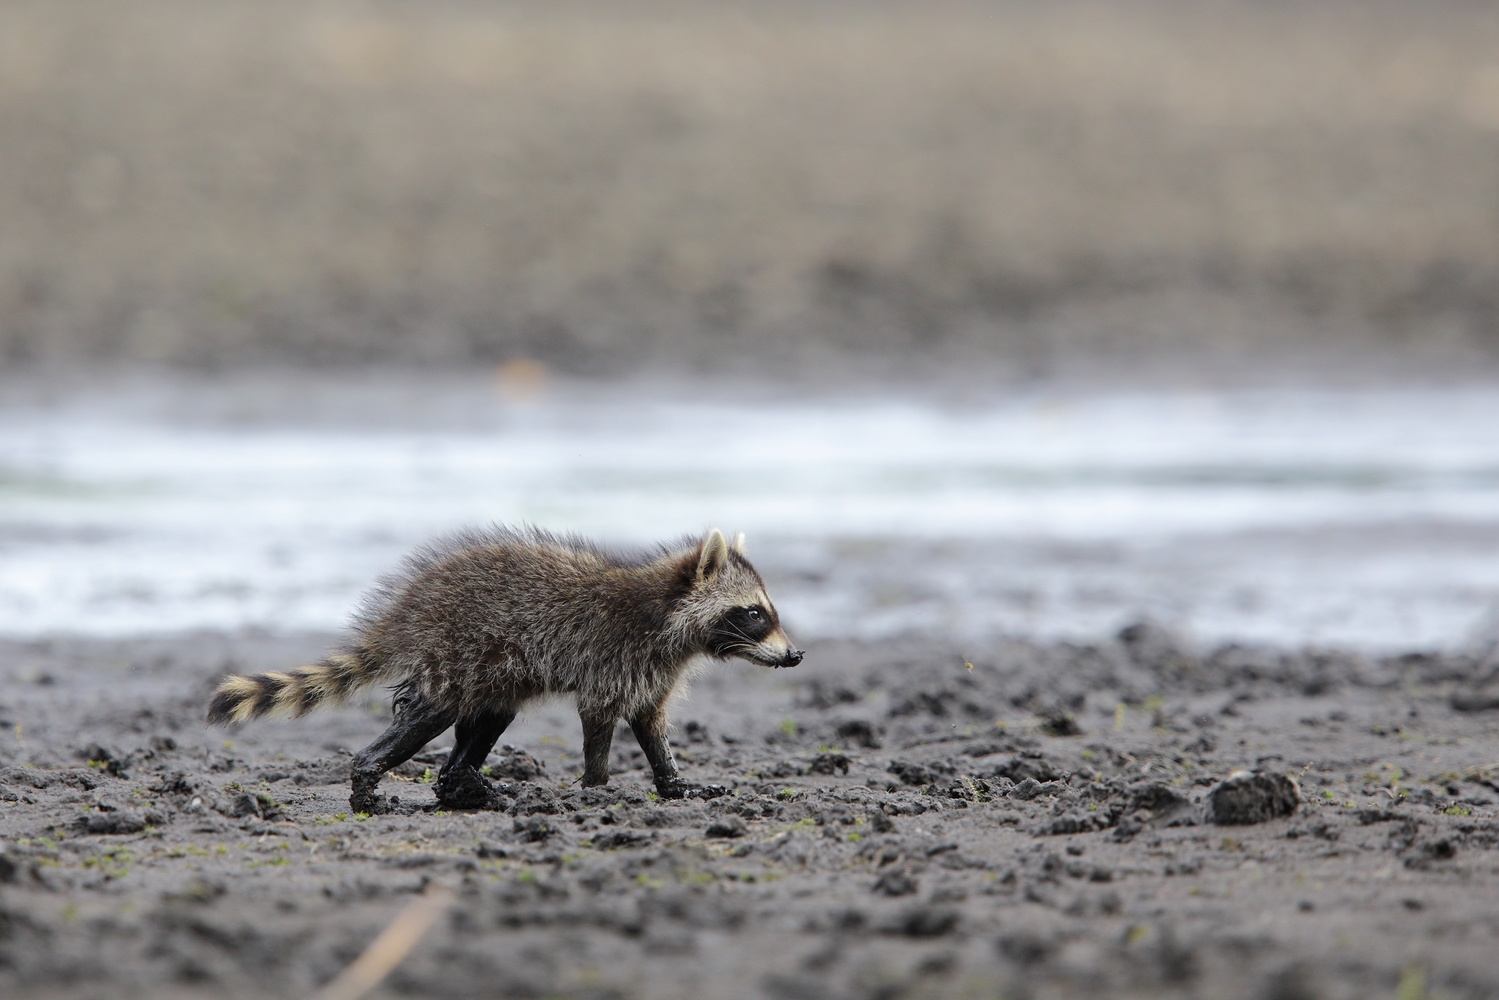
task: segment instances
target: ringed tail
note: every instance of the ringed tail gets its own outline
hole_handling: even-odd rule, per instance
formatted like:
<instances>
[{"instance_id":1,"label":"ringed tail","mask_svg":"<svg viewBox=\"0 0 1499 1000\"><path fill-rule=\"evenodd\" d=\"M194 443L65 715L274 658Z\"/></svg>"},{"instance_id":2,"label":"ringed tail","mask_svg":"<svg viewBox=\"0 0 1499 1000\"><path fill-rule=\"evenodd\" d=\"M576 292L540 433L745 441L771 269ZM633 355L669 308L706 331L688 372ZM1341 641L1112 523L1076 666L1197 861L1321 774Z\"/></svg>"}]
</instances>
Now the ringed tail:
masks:
<instances>
[{"instance_id":1,"label":"ringed tail","mask_svg":"<svg viewBox=\"0 0 1499 1000\"><path fill-rule=\"evenodd\" d=\"M333 653L315 664L303 666L287 672L272 672L250 676L230 675L215 690L208 709L206 725L238 723L260 716L273 715L294 718L305 714L324 704L344 701L354 692L379 680L381 671L374 665L366 663L356 651Z\"/></svg>"}]
</instances>

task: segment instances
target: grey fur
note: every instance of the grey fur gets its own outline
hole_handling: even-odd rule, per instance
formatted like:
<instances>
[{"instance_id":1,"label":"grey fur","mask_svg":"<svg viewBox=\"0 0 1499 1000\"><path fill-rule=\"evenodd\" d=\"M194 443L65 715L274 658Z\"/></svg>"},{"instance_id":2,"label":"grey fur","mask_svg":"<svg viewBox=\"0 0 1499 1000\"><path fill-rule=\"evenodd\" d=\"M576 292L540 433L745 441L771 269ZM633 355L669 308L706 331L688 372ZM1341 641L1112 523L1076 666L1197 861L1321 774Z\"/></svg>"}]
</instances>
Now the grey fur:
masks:
<instances>
[{"instance_id":1,"label":"grey fur","mask_svg":"<svg viewBox=\"0 0 1499 1000\"><path fill-rule=\"evenodd\" d=\"M665 744L665 705L695 658L737 656L768 666L794 666L803 656L791 644L739 539L731 546L718 530L640 555L620 554L579 538L530 529L497 528L455 535L415 552L398 574L382 580L357 616L349 643L320 662L291 672L226 678L210 703L209 724L238 721L272 712L296 717L374 683L398 683L411 708L369 751L368 767L390 768L412 738L440 723L483 735L456 749L445 770L481 759L517 710L536 698L559 694L575 695L585 733L585 785L607 782L607 745L617 719L628 720L640 738L663 792L682 790ZM476 741L489 740L480 754Z\"/></svg>"}]
</instances>

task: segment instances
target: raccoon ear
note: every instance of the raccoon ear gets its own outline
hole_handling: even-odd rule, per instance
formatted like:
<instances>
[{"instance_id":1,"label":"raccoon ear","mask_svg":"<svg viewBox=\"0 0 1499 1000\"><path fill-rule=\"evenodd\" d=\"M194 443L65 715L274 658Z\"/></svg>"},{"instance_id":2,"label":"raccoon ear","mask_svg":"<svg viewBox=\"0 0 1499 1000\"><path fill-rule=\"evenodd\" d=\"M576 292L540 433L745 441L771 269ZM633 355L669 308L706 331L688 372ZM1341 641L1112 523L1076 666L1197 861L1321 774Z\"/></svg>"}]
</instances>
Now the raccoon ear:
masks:
<instances>
[{"instance_id":1,"label":"raccoon ear","mask_svg":"<svg viewBox=\"0 0 1499 1000\"><path fill-rule=\"evenodd\" d=\"M701 547L696 576L699 582L710 579L716 575L728 561L729 547L720 529L714 528L705 537Z\"/></svg>"},{"instance_id":2,"label":"raccoon ear","mask_svg":"<svg viewBox=\"0 0 1499 1000\"><path fill-rule=\"evenodd\" d=\"M743 556L745 553L745 543L746 537L743 532L736 533L736 535L731 547L736 554Z\"/></svg>"}]
</instances>

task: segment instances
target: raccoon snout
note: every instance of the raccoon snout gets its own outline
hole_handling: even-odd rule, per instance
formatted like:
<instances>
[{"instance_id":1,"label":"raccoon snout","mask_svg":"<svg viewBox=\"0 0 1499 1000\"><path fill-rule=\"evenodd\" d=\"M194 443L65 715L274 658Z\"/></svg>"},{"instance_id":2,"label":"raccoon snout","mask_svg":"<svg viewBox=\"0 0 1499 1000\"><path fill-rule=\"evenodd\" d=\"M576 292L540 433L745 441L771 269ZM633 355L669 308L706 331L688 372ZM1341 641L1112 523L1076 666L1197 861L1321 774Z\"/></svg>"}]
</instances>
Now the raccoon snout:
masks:
<instances>
[{"instance_id":1,"label":"raccoon snout","mask_svg":"<svg viewBox=\"0 0 1499 1000\"><path fill-rule=\"evenodd\" d=\"M783 667L794 667L800 663L804 656L804 651L792 648L794 649L789 650L778 666Z\"/></svg>"}]
</instances>

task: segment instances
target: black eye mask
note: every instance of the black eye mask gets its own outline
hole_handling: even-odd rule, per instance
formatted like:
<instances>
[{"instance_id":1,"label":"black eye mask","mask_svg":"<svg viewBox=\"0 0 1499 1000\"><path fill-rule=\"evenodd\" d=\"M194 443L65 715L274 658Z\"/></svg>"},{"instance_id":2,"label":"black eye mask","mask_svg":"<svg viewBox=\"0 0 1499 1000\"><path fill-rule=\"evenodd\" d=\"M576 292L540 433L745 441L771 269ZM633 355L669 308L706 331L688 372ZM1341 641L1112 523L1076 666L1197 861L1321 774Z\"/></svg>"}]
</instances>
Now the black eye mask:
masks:
<instances>
[{"instance_id":1,"label":"black eye mask","mask_svg":"<svg viewBox=\"0 0 1499 1000\"><path fill-rule=\"evenodd\" d=\"M762 641L774 631L778 624L773 610L759 606L734 608L721 617L713 631L712 645L715 655L732 655L738 647L752 646Z\"/></svg>"}]
</instances>

